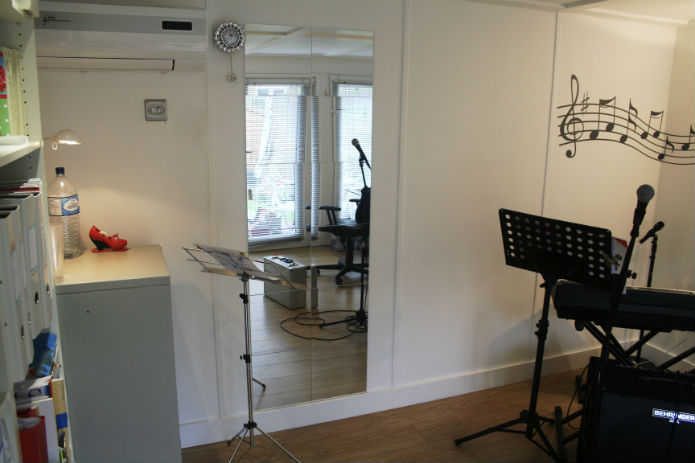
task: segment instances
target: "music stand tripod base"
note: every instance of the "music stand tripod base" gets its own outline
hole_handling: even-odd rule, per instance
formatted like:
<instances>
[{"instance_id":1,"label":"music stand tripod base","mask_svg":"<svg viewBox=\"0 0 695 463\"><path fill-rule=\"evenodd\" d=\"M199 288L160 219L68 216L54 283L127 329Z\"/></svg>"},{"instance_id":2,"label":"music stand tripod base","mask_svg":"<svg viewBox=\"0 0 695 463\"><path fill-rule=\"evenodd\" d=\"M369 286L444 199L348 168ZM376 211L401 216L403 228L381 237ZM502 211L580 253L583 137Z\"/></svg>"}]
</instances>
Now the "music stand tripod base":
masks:
<instances>
[{"instance_id":1,"label":"music stand tripod base","mask_svg":"<svg viewBox=\"0 0 695 463\"><path fill-rule=\"evenodd\" d=\"M549 326L548 315L552 288L560 278L606 288L611 282L611 248L612 238L609 230L507 210L500 209L499 214L506 264L539 273L543 276L544 299L541 317L536 325L538 329L535 334L538 338L529 408L521 412L518 418L470 435L454 440L457 446L463 443L494 432L505 432L523 434L533 443L556 461L565 461L564 444L567 440L563 436L562 427L570 418L562 419L562 410L557 406L554 411L555 419L544 417L536 413L545 343ZM558 451L554 449L541 427L543 423L556 424ZM508 429L519 424L526 425L524 430ZM542 444L535 440L535 435L539 435ZM577 417L576 412L571 418Z\"/></svg>"}]
</instances>

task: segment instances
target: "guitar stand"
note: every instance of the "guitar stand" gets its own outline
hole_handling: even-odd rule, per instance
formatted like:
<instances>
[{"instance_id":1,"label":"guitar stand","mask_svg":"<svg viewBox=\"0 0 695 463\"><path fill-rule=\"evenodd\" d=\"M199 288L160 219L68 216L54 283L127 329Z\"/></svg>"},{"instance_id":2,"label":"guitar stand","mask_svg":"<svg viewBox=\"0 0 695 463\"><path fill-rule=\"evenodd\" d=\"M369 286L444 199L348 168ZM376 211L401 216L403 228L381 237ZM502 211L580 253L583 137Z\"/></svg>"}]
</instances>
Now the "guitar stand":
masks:
<instances>
[{"instance_id":1,"label":"guitar stand","mask_svg":"<svg viewBox=\"0 0 695 463\"><path fill-rule=\"evenodd\" d=\"M456 445L496 432L505 432L523 435L557 462L566 462L564 444L578 437L578 433L564 438L563 425L581 415L581 410L562 419L562 408L556 405L553 419L537 413L537 406L545 344L549 326L548 317L551 293L558 279L564 278L599 286L608 286L610 279L611 231L507 210L501 208L499 212L506 264L512 266L540 273L543 278L544 298L541 316L536 325L537 346L529 408L521 411L519 417L484 430L455 440ZM554 424L556 429L557 451L542 428L545 423ZM508 429L516 425L525 425L525 429ZM536 435L540 437L540 443L535 439Z\"/></svg>"}]
</instances>

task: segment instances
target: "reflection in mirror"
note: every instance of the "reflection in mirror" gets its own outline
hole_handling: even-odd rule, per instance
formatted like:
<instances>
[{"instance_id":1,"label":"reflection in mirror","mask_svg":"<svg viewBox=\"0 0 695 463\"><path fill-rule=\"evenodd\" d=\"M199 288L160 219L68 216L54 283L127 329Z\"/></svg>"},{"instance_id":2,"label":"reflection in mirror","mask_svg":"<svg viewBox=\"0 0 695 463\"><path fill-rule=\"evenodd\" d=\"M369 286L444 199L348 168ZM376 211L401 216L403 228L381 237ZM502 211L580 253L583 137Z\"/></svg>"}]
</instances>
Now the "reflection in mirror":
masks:
<instances>
[{"instance_id":1,"label":"reflection in mirror","mask_svg":"<svg viewBox=\"0 0 695 463\"><path fill-rule=\"evenodd\" d=\"M281 284L251 282L251 313L254 405L258 410L365 391L366 385L368 257L371 172L373 37L372 32L274 25L246 25L246 144L248 237L250 256L266 271L278 276Z\"/></svg>"}]
</instances>

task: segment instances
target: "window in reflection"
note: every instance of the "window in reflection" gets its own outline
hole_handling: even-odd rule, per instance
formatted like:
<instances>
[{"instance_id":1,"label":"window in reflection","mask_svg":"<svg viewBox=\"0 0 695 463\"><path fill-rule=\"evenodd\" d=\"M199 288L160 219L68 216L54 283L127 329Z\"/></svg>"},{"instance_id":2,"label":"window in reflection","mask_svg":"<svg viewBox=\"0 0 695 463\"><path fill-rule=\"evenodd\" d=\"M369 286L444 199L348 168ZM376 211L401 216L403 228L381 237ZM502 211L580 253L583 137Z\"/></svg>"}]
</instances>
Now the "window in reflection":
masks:
<instances>
[{"instance_id":1,"label":"window in reflection","mask_svg":"<svg viewBox=\"0 0 695 463\"><path fill-rule=\"evenodd\" d=\"M249 244L258 244L287 239L301 239L303 234L303 171L305 144L305 123L307 115L306 96L308 92L308 83L268 82L248 81L246 96L246 144L248 230Z\"/></svg>"}]
</instances>

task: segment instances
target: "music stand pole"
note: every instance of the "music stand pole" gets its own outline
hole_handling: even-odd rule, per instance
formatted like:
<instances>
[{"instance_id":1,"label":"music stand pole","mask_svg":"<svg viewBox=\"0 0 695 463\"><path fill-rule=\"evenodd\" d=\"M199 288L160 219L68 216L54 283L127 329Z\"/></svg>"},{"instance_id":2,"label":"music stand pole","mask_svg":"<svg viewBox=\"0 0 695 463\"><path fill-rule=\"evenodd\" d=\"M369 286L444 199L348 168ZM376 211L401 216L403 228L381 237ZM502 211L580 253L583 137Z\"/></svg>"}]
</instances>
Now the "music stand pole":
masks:
<instances>
[{"instance_id":1,"label":"music stand pole","mask_svg":"<svg viewBox=\"0 0 695 463\"><path fill-rule=\"evenodd\" d=\"M545 344L549 327L548 316L552 290L560 277L605 287L608 283L610 271L607 260L610 255L611 234L609 230L522 213L504 209L499 210L506 264L538 273L543 277L544 298L541 316L536 325L537 344L531 393L528 410L522 410L518 418L470 435L455 440L456 445L497 431L522 434L556 461L565 461L563 432L562 425L577 415L562 419L562 409L556 406L554 412L555 420L537 414L537 406ZM554 423L557 431L558 451L554 449L540 426L544 423ZM526 425L525 430L507 429L518 424ZM533 439L537 433L543 443Z\"/></svg>"},{"instance_id":2,"label":"music stand pole","mask_svg":"<svg viewBox=\"0 0 695 463\"><path fill-rule=\"evenodd\" d=\"M542 416L537 413L537 401L539 392L545 343L549 325L548 319L551 291L555 283L552 279L548 279L540 286L544 288L544 301L541 316L536 325L538 329L535 333L538 339L535 360L531 394L528 410L522 410L518 418L487 429L455 440L456 445L496 432L503 432L523 434L532 442L556 461L559 457L541 427L542 422L553 423L557 420ZM507 428L519 424L527 425L524 431ZM534 432L539 435L544 445L540 444L533 439Z\"/></svg>"},{"instance_id":3,"label":"music stand pole","mask_svg":"<svg viewBox=\"0 0 695 463\"><path fill-rule=\"evenodd\" d=\"M195 243L196 248L183 248L186 253L191 256L191 260L201 265L203 271L216 274L239 277L243 284L243 291L239 296L243 301L244 316L245 353L239 357L245 362L246 376L248 420L237 434L228 441L229 446L236 438L240 439L228 463L233 461L247 435L249 436L248 442L252 450L255 446L254 432L256 431L266 437L296 463L302 463L296 457L272 437L263 431L254 420L253 413L252 381L256 381L265 388L266 387L252 376L251 327L249 296L249 281L252 278L276 283L280 280L275 276L260 270L242 252L212 246ZM198 256L201 252L213 258L217 262L202 261Z\"/></svg>"},{"instance_id":4,"label":"music stand pole","mask_svg":"<svg viewBox=\"0 0 695 463\"><path fill-rule=\"evenodd\" d=\"M245 423L242 428L229 442L230 446L235 439L239 438L239 441L229 461L231 463L239 450L242 443L247 435L249 436L249 445L251 449L255 447L254 434L254 429L266 437L294 461L300 463L298 459L278 442L262 430L253 419L252 374L251 334L250 317L249 290L249 276L243 272L240 277L243 284L243 292L239 296L243 302L244 310L245 344L245 353L240 358L245 361L246 367L247 400L248 410L248 422Z\"/></svg>"}]
</instances>

